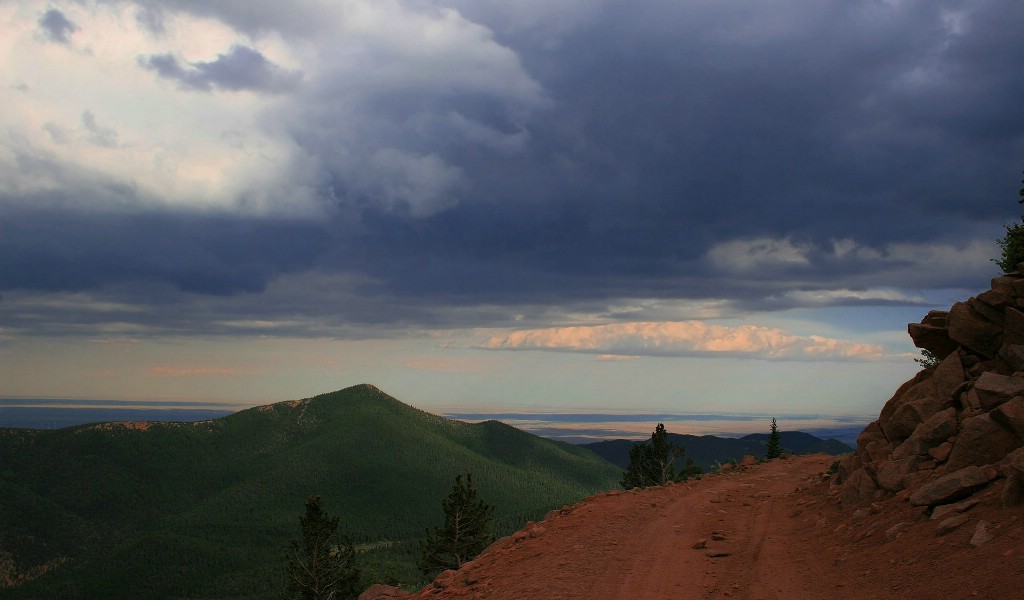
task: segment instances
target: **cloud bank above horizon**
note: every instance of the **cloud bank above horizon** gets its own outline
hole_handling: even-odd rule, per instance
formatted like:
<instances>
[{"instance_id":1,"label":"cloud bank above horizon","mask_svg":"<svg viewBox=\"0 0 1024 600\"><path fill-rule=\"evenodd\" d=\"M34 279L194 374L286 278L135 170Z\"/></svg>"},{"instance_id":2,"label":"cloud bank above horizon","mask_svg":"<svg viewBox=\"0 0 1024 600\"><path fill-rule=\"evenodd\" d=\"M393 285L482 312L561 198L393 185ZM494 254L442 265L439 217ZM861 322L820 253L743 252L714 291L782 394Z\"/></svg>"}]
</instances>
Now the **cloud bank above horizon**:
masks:
<instances>
[{"instance_id":1,"label":"cloud bank above horizon","mask_svg":"<svg viewBox=\"0 0 1024 600\"><path fill-rule=\"evenodd\" d=\"M901 324L981 290L994 274L995 241L1019 209L1014 201L1024 157L1023 94L1024 6L1014 0L910 0L901 2L653 1L632 5L604 0L511 3L488 0L376 0L215 3L183 0L14 0L0 4L0 104L0 351L15 356L28 340L225 339L437 340L438 348L532 350L595 354L608 363L638 356L698 356L863 363L903 358L911 349ZM155 374L217 376L245 372L245 365L185 364Z\"/></svg>"},{"instance_id":2,"label":"cloud bank above horizon","mask_svg":"<svg viewBox=\"0 0 1024 600\"><path fill-rule=\"evenodd\" d=\"M817 336L797 336L780 329L749 325L727 326L698 321L681 322L635 322L588 326L561 327L518 331L490 338L482 347L497 350L544 350L592 353L619 356L709 356L716 355L770 359L837 360L877 360L896 357L886 356L882 345L846 341Z\"/></svg>"}]
</instances>

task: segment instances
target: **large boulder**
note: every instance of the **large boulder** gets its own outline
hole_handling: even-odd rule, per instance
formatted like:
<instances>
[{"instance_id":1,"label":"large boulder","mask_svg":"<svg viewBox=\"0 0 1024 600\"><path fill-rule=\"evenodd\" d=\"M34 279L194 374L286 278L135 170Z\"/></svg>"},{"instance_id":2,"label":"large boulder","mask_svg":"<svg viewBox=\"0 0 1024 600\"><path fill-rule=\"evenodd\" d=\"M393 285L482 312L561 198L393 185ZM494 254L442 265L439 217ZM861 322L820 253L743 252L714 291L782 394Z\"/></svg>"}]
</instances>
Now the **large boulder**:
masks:
<instances>
[{"instance_id":1,"label":"large boulder","mask_svg":"<svg viewBox=\"0 0 1024 600\"><path fill-rule=\"evenodd\" d=\"M1024 344L1009 343L1004 341L999 351L999 357L1007 363L1013 371L1024 371Z\"/></svg>"},{"instance_id":2,"label":"large boulder","mask_svg":"<svg viewBox=\"0 0 1024 600\"><path fill-rule=\"evenodd\" d=\"M909 475L915 471L920 460L916 455L901 459L886 461L879 465L875 473L875 479L879 487L885 491L895 493L904 489L904 479Z\"/></svg>"},{"instance_id":3,"label":"large boulder","mask_svg":"<svg viewBox=\"0 0 1024 600\"><path fill-rule=\"evenodd\" d=\"M991 418L1006 429L1014 433L1018 439L1024 442L1024 397L1018 396L1000 405L989 413Z\"/></svg>"},{"instance_id":4,"label":"large boulder","mask_svg":"<svg viewBox=\"0 0 1024 600\"><path fill-rule=\"evenodd\" d=\"M969 299L968 303L973 311L985 319L1001 327L1005 325L1005 309L1008 305L1008 297L1004 294L993 290L989 290L981 294L976 298Z\"/></svg>"},{"instance_id":5,"label":"large boulder","mask_svg":"<svg viewBox=\"0 0 1024 600\"><path fill-rule=\"evenodd\" d=\"M1008 344L1024 344L1024 312L1017 308L1011 306L1003 313L1006 318L1004 325L1002 325L1002 341Z\"/></svg>"},{"instance_id":6,"label":"large boulder","mask_svg":"<svg viewBox=\"0 0 1024 600\"><path fill-rule=\"evenodd\" d=\"M957 434L958 430L957 413L955 408L951 407L937 413L918 426L907 440L892 452L892 457L897 460L916 455L926 455L930 449L941 444L951 437Z\"/></svg>"},{"instance_id":7,"label":"large boulder","mask_svg":"<svg viewBox=\"0 0 1024 600\"><path fill-rule=\"evenodd\" d=\"M865 469L860 468L850 474L845 480L840 492L840 497L841 501L844 506L852 506L864 500L872 498L878 487L875 481Z\"/></svg>"},{"instance_id":8,"label":"large boulder","mask_svg":"<svg viewBox=\"0 0 1024 600\"><path fill-rule=\"evenodd\" d=\"M954 444L946 465L948 471L954 471L970 465L978 466L997 463L1012 451L1021 446L1021 441L1012 433L1003 427L988 414L983 414L964 420L961 424L961 431Z\"/></svg>"},{"instance_id":9,"label":"large boulder","mask_svg":"<svg viewBox=\"0 0 1024 600\"><path fill-rule=\"evenodd\" d=\"M1014 307L1007 307L1004 312L1004 325L1003 340L1005 344L1020 345L1024 345L1024 312Z\"/></svg>"},{"instance_id":10,"label":"large boulder","mask_svg":"<svg viewBox=\"0 0 1024 600\"><path fill-rule=\"evenodd\" d=\"M1024 377L1008 376L1001 375L991 372L985 372L976 381L974 387L981 408L987 411L991 410L1017 396L1024 395Z\"/></svg>"},{"instance_id":11,"label":"large boulder","mask_svg":"<svg viewBox=\"0 0 1024 600\"><path fill-rule=\"evenodd\" d=\"M911 436L918 426L952 405L952 400L948 398L942 398L932 395L903 404L896 409L889 420L880 424L888 440L895 444L902 443Z\"/></svg>"},{"instance_id":12,"label":"large boulder","mask_svg":"<svg viewBox=\"0 0 1024 600\"><path fill-rule=\"evenodd\" d=\"M1006 478L1001 496L1001 499L1004 506L1013 506L1024 504L1024 447L1008 455L1002 469L1003 473Z\"/></svg>"},{"instance_id":13,"label":"large boulder","mask_svg":"<svg viewBox=\"0 0 1024 600\"><path fill-rule=\"evenodd\" d=\"M1002 342L1003 327L987 319L973 308L969 302L960 302L953 305L949 314L948 336L954 341L985 357L991 358L997 354Z\"/></svg>"},{"instance_id":14,"label":"large boulder","mask_svg":"<svg viewBox=\"0 0 1024 600\"><path fill-rule=\"evenodd\" d=\"M992 477L986 470L976 466L969 466L940 477L918 488L909 498L911 504L917 506L932 506L952 502L970 495L990 482Z\"/></svg>"},{"instance_id":15,"label":"large boulder","mask_svg":"<svg viewBox=\"0 0 1024 600\"><path fill-rule=\"evenodd\" d=\"M954 352L947 356L936 368L931 377L931 380L935 390L935 395L941 399L953 399L955 394L964 384L967 378L961 359L959 352Z\"/></svg>"},{"instance_id":16,"label":"large boulder","mask_svg":"<svg viewBox=\"0 0 1024 600\"><path fill-rule=\"evenodd\" d=\"M871 462L878 462L886 458L892 450L892 446L888 441L877 421L870 423L861 433L856 440L858 449L865 453Z\"/></svg>"},{"instance_id":17,"label":"large boulder","mask_svg":"<svg viewBox=\"0 0 1024 600\"><path fill-rule=\"evenodd\" d=\"M950 338L948 328L948 321L949 313L945 311L930 311L920 323L912 323L908 325L908 332L915 346L932 352L937 357L944 358L956 350L959 344Z\"/></svg>"}]
</instances>

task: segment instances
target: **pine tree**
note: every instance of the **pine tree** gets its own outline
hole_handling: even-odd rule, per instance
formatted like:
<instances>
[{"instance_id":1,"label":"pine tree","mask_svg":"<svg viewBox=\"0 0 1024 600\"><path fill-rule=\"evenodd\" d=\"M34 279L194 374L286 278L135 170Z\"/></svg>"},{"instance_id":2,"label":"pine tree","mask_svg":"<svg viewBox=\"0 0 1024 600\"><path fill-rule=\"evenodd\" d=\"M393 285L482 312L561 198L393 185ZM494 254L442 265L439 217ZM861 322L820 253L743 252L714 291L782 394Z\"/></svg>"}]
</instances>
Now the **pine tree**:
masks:
<instances>
[{"instance_id":1,"label":"pine tree","mask_svg":"<svg viewBox=\"0 0 1024 600\"><path fill-rule=\"evenodd\" d=\"M474 558L492 542L491 523L495 506L487 504L478 497L472 479L472 475L467 473L464 484L462 475L457 475L453 488L449 494L441 503L445 517L444 526L436 528L432 531L428 528L426 538L421 544L420 570L429 578L445 570L456 569Z\"/></svg>"},{"instance_id":2,"label":"pine tree","mask_svg":"<svg viewBox=\"0 0 1024 600\"><path fill-rule=\"evenodd\" d=\"M770 433L767 441L765 458L769 460L780 457L782 452L781 441L781 436L776 423L776 420L773 416L772 420Z\"/></svg>"},{"instance_id":3,"label":"pine tree","mask_svg":"<svg viewBox=\"0 0 1024 600\"><path fill-rule=\"evenodd\" d=\"M675 462L684 455L684 448L674 445L669 441L667 432L663 424L659 423L656 427L649 442L639 443L633 446L630 451L630 463L619 484L625 489L662 485L679 477L675 467ZM684 477L696 473L690 458L682 474Z\"/></svg>"},{"instance_id":4,"label":"pine tree","mask_svg":"<svg viewBox=\"0 0 1024 600\"><path fill-rule=\"evenodd\" d=\"M313 496L307 499L305 506L305 515L300 518L303 541L292 540L286 554L288 560L286 589L281 598L288 600L347 600L357 598L358 570L354 567L355 554L351 539L346 538L341 547L331 544L339 526L340 517L328 515L323 509L321 496Z\"/></svg>"},{"instance_id":5,"label":"pine tree","mask_svg":"<svg viewBox=\"0 0 1024 600\"><path fill-rule=\"evenodd\" d=\"M1006 234L997 243L1000 248L1000 258L991 260L997 264L1004 273L1009 273L1017 270L1017 265L1024 261L1024 215L1019 222L1005 225ZM1024 187L1019 190L1019 203L1024 204Z\"/></svg>"}]
</instances>

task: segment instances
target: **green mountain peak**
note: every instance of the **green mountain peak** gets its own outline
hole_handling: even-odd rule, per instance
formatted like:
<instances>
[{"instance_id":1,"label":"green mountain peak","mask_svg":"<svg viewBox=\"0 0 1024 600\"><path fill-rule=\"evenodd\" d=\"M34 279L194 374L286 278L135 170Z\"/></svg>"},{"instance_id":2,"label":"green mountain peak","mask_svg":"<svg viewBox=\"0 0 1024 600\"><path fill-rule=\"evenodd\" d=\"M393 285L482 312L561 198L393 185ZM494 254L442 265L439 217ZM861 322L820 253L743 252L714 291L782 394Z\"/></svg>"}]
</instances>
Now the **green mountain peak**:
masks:
<instances>
[{"instance_id":1,"label":"green mountain peak","mask_svg":"<svg viewBox=\"0 0 1024 600\"><path fill-rule=\"evenodd\" d=\"M321 495L328 511L342 517L342 532L353 535L364 570L376 579L419 583L415 562L420 538L441 518L440 501L449 491L456 474L471 472L482 497L496 506L497 534L508 534L553 509L616 486L620 470L584 449L534 436L498 422L471 424L442 418L403 403L372 385L362 384L309 398L259 406L202 423L103 424L55 430L0 430L0 557L10 557L6 574L22 583L2 591L5 598L276 598L282 574L281 553L296 532L297 519L308 496Z\"/></svg>"}]
</instances>

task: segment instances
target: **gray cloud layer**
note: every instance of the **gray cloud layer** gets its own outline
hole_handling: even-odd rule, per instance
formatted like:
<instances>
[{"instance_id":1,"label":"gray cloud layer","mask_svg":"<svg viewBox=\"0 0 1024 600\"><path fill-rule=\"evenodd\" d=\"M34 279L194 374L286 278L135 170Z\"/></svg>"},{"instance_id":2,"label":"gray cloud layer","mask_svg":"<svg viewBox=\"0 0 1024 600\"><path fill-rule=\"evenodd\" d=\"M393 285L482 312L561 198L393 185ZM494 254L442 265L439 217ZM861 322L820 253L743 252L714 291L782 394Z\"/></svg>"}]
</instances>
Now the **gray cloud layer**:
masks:
<instances>
[{"instance_id":1,"label":"gray cloud layer","mask_svg":"<svg viewBox=\"0 0 1024 600\"><path fill-rule=\"evenodd\" d=\"M306 39L324 44L318 72L284 70L253 48L239 44L210 62L187 63L170 54L140 57L140 65L193 91L249 90L283 95L283 103L265 115L266 127L285 134L302 153L281 188L313 188L322 208L317 219L139 208L96 212L66 210L67 205L133 206L138 192L128 183L81 175L25 155L24 166L58 172L67 185L32 196L0 190L0 290L7 292L78 292L150 306L154 299L134 294L148 285L185 292L180 301L273 291L276 282L318 274L359 285L276 305L277 292L241 303L268 319L327 314L341 322L481 325L494 316L487 307L598 306L614 298L724 299L739 307L782 308L816 302L848 304L909 301L855 293L870 288L904 289L975 288L991 276L983 250L1016 215L1014 197L1024 158L1024 122L1021 118L1024 6L1015 0L871 2L574 2L553 9L537 3L435 2L406 7L410 13L448 27L442 44L426 37L403 49L404 21L394 21L395 37L324 37L318 4L138 2L153 32L176 10L214 18L255 36L276 33L295 44ZM99 144L117 143L116 133L83 111L83 125ZM66 43L75 25L48 16L39 21L52 40ZM223 318L240 305L224 301L201 319Z\"/></svg>"},{"instance_id":2,"label":"gray cloud layer","mask_svg":"<svg viewBox=\"0 0 1024 600\"><path fill-rule=\"evenodd\" d=\"M52 41L58 43L65 44L69 42L69 36L79 29L78 27L65 16L61 11L54 9L50 9L39 19L39 25L43 30L47 38Z\"/></svg>"},{"instance_id":3,"label":"gray cloud layer","mask_svg":"<svg viewBox=\"0 0 1024 600\"><path fill-rule=\"evenodd\" d=\"M300 83L302 76L301 72L282 68L269 61L258 51L244 46L234 46L225 54L220 54L215 61L192 63L185 67L171 54L156 55L139 58L139 63L146 68L154 71L161 77L178 81L183 88L201 91L210 91L215 88L227 90L247 90L274 93L282 93L292 90Z\"/></svg>"}]
</instances>

